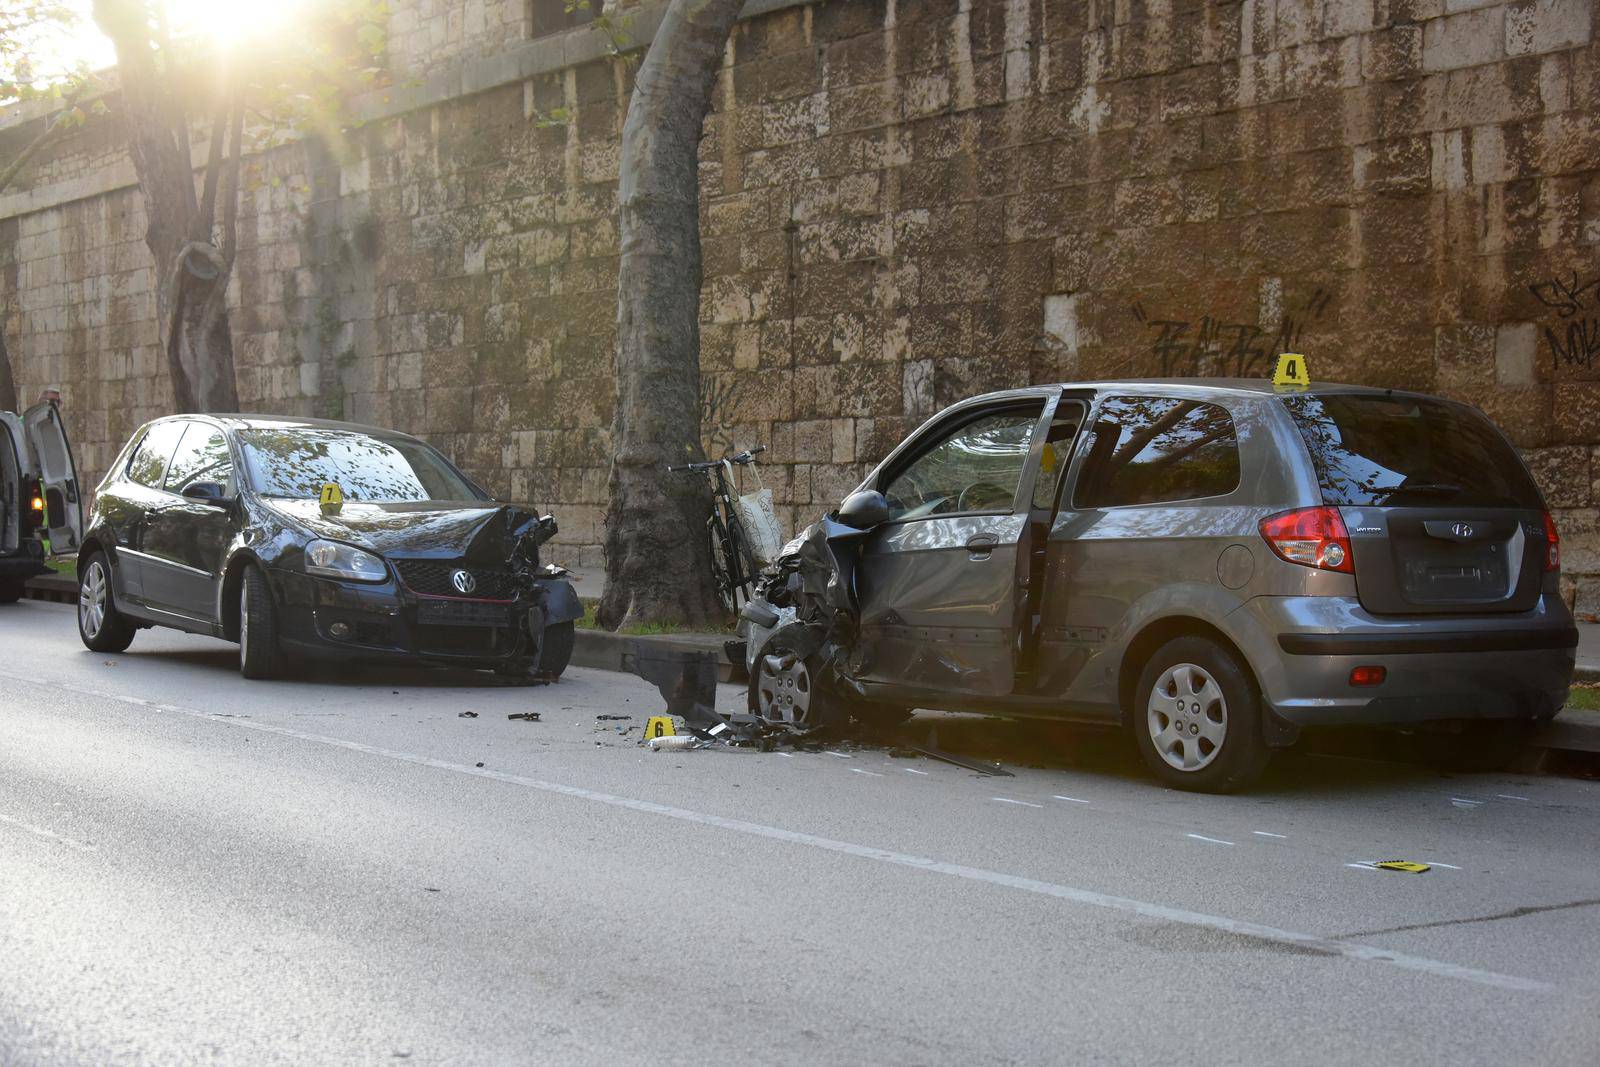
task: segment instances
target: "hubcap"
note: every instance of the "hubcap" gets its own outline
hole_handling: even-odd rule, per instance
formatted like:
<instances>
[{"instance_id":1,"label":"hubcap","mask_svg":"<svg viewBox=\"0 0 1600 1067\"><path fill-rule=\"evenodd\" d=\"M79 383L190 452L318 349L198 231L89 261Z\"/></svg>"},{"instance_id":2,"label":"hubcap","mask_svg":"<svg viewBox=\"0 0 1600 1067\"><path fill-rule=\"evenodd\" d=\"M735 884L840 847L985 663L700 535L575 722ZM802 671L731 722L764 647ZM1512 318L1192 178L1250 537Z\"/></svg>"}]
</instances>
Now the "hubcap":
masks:
<instances>
[{"instance_id":1,"label":"hubcap","mask_svg":"<svg viewBox=\"0 0 1600 1067\"><path fill-rule=\"evenodd\" d=\"M79 609L80 623L85 634L92 639L98 636L104 624L107 604L107 581L103 564L98 560L94 560L80 585Z\"/></svg>"},{"instance_id":2,"label":"hubcap","mask_svg":"<svg viewBox=\"0 0 1600 1067\"><path fill-rule=\"evenodd\" d=\"M1160 676L1150 693L1147 708L1147 726L1156 750L1167 764L1179 770L1189 772L1200 770L1214 760L1223 746L1227 728L1227 708L1220 686L1204 668L1190 663L1182 663L1172 667Z\"/></svg>"},{"instance_id":3,"label":"hubcap","mask_svg":"<svg viewBox=\"0 0 1600 1067\"><path fill-rule=\"evenodd\" d=\"M248 654L250 606L250 595L248 581L241 584L239 628L240 639L241 659L245 658Z\"/></svg>"},{"instance_id":4,"label":"hubcap","mask_svg":"<svg viewBox=\"0 0 1600 1067\"><path fill-rule=\"evenodd\" d=\"M780 653L761 657L757 681L758 713L768 722L797 726L807 725L813 686L804 660L793 653Z\"/></svg>"}]
</instances>

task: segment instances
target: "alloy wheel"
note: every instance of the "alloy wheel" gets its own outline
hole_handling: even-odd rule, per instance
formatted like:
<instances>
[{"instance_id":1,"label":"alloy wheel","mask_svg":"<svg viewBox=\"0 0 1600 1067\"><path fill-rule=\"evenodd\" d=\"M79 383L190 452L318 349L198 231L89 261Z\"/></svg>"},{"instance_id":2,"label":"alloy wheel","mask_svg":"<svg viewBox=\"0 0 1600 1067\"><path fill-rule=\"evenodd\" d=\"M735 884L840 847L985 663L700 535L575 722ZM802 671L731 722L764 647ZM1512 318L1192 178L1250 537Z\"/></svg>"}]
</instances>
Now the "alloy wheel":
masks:
<instances>
[{"instance_id":1,"label":"alloy wheel","mask_svg":"<svg viewBox=\"0 0 1600 1067\"><path fill-rule=\"evenodd\" d=\"M1185 772L1198 771L1211 763L1221 752L1227 733L1227 705L1220 686L1208 671L1192 663L1180 663L1169 668L1157 680L1147 701L1147 727L1156 751L1169 766Z\"/></svg>"},{"instance_id":2,"label":"alloy wheel","mask_svg":"<svg viewBox=\"0 0 1600 1067\"><path fill-rule=\"evenodd\" d=\"M79 610L80 624L85 635L92 639L98 637L105 621L108 592L108 585L103 564L98 559L91 563L80 585Z\"/></svg>"}]
</instances>

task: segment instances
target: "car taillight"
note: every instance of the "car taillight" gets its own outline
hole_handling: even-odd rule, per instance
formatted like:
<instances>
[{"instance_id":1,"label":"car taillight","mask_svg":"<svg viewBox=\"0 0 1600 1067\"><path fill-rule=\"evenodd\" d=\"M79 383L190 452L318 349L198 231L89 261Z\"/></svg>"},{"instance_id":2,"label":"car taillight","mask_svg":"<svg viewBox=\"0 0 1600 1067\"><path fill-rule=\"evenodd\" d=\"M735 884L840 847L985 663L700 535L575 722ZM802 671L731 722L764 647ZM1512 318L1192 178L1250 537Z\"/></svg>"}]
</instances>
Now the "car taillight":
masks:
<instances>
[{"instance_id":1,"label":"car taillight","mask_svg":"<svg viewBox=\"0 0 1600 1067\"><path fill-rule=\"evenodd\" d=\"M1272 515L1262 520L1259 525L1262 536L1277 555L1286 561L1304 566L1353 574L1353 558L1348 534L1337 507L1319 506Z\"/></svg>"},{"instance_id":2,"label":"car taillight","mask_svg":"<svg viewBox=\"0 0 1600 1067\"><path fill-rule=\"evenodd\" d=\"M1551 514L1547 510L1544 514L1544 524L1547 544L1543 569L1547 572L1554 572L1560 570L1560 559L1559 536L1555 522Z\"/></svg>"}]
</instances>

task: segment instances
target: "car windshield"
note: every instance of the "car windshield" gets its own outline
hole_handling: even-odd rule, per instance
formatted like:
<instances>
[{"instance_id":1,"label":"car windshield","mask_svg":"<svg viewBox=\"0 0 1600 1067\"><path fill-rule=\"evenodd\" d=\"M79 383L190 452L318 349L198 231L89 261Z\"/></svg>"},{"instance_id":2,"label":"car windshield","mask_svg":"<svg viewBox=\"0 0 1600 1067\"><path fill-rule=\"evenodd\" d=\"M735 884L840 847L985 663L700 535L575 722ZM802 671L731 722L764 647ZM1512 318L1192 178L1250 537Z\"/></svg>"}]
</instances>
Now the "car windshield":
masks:
<instances>
[{"instance_id":1,"label":"car windshield","mask_svg":"<svg viewBox=\"0 0 1600 1067\"><path fill-rule=\"evenodd\" d=\"M483 495L460 475L436 450L417 440L396 436L379 436L344 430L296 427L277 429L255 428L238 432L253 489L261 496L280 498L317 498L323 483L336 483L347 500L371 502L410 502L436 500L481 500Z\"/></svg>"},{"instance_id":2,"label":"car windshield","mask_svg":"<svg viewBox=\"0 0 1600 1067\"><path fill-rule=\"evenodd\" d=\"M1299 395L1285 399L1316 468L1325 503L1336 505L1411 506L1437 505L1541 507L1538 492L1519 457L1486 419L1463 406L1421 398L1357 395Z\"/></svg>"}]
</instances>

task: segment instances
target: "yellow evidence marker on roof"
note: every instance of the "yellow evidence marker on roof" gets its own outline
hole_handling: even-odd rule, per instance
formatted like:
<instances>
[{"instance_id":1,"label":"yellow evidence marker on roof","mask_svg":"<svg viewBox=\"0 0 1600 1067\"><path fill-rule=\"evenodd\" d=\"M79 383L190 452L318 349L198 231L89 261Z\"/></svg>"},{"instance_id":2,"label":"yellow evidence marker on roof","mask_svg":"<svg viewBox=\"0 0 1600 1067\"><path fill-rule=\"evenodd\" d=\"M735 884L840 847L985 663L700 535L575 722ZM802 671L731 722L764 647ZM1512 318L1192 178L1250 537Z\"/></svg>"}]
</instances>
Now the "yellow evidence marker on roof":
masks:
<instances>
[{"instance_id":1,"label":"yellow evidence marker on roof","mask_svg":"<svg viewBox=\"0 0 1600 1067\"><path fill-rule=\"evenodd\" d=\"M1279 357L1272 379L1272 384L1276 387L1306 388L1310 383L1305 355L1296 353L1282 353Z\"/></svg>"},{"instance_id":2,"label":"yellow evidence marker on roof","mask_svg":"<svg viewBox=\"0 0 1600 1067\"><path fill-rule=\"evenodd\" d=\"M338 484L331 482L322 483L319 494L319 504L322 510L336 512L341 509L344 498L342 490Z\"/></svg>"}]
</instances>

